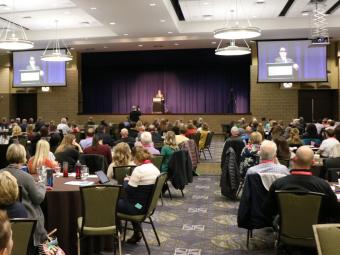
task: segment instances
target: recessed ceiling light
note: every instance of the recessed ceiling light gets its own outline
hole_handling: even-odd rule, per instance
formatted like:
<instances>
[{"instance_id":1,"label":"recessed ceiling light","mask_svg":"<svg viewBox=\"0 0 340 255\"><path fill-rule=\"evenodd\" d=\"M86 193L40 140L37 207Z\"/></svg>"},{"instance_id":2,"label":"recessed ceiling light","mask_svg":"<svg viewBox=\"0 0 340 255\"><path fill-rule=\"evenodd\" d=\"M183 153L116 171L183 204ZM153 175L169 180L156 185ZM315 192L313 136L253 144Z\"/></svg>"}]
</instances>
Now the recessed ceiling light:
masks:
<instances>
[{"instance_id":1,"label":"recessed ceiling light","mask_svg":"<svg viewBox=\"0 0 340 255\"><path fill-rule=\"evenodd\" d=\"M108 23L111 25L115 25L117 23L113 22Z\"/></svg>"},{"instance_id":2,"label":"recessed ceiling light","mask_svg":"<svg viewBox=\"0 0 340 255\"><path fill-rule=\"evenodd\" d=\"M174 32L169 31L168 34L172 34Z\"/></svg>"},{"instance_id":3,"label":"recessed ceiling light","mask_svg":"<svg viewBox=\"0 0 340 255\"><path fill-rule=\"evenodd\" d=\"M128 36L128 33L125 33L122 35L127 36Z\"/></svg>"},{"instance_id":4,"label":"recessed ceiling light","mask_svg":"<svg viewBox=\"0 0 340 255\"><path fill-rule=\"evenodd\" d=\"M203 15L204 20L211 20L213 17L213 15Z\"/></svg>"},{"instance_id":5,"label":"recessed ceiling light","mask_svg":"<svg viewBox=\"0 0 340 255\"><path fill-rule=\"evenodd\" d=\"M303 11L301 14L304 16L307 16L311 13L308 11Z\"/></svg>"},{"instance_id":6,"label":"recessed ceiling light","mask_svg":"<svg viewBox=\"0 0 340 255\"><path fill-rule=\"evenodd\" d=\"M156 3L151 3L148 5L152 7L156 6Z\"/></svg>"},{"instance_id":7,"label":"recessed ceiling light","mask_svg":"<svg viewBox=\"0 0 340 255\"><path fill-rule=\"evenodd\" d=\"M74 50L76 48L72 47L71 46L70 50Z\"/></svg>"},{"instance_id":8,"label":"recessed ceiling light","mask_svg":"<svg viewBox=\"0 0 340 255\"><path fill-rule=\"evenodd\" d=\"M175 46L178 46L180 44L178 43L174 43Z\"/></svg>"},{"instance_id":9,"label":"recessed ceiling light","mask_svg":"<svg viewBox=\"0 0 340 255\"><path fill-rule=\"evenodd\" d=\"M98 8L94 7L89 8L92 10L96 10Z\"/></svg>"},{"instance_id":10,"label":"recessed ceiling light","mask_svg":"<svg viewBox=\"0 0 340 255\"><path fill-rule=\"evenodd\" d=\"M211 44L216 44L216 42L214 41L212 41Z\"/></svg>"},{"instance_id":11,"label":"recessed ceiling light","mask_svg":"<svg viewBox=\"0 0 340 255\"><path fill-rule=\"evenodd\" d=\"M107 46L102 47L105 49L106 49L109 47Z\"/></svg>"},{"instance_id":12,"label":"recessed ceiling light","mask_svg":"<svg viewBox=\"0 0 340 255\"><path fill-rule=\"evenodd\" d=\"M138 47L143 47L143 45L141 44L139 44Z\"/></svg>"},{"instance_id":13,"label":"recessed ceiling light","mask_svg":"<svg viewBox=\"0 0 340 255\"><path fill-rule=\"evenodd\" d=\"M159 21L163 23L167 21L165 19L161 19L161 20Z\"/></svg>"},{"instance_id":14,"label":"recessed ceiling light","mask_svg":"<svg viewBox=\"0 0 340 255\"><path fill-rule=\"evenodd\" d=\"M203 5L209 5L209 2L203 2Z\"/></svg>"},{"instance_id":15,"label":"recessed ceiling light","mask_svg":"<svg viewBox=\"0 0 340 255\"><path fill-rule=\"evenodd\" d=\"M265 0L256 0L257 5L258 4L262 4L265 3Z\"/></svg>"}]
</instances>

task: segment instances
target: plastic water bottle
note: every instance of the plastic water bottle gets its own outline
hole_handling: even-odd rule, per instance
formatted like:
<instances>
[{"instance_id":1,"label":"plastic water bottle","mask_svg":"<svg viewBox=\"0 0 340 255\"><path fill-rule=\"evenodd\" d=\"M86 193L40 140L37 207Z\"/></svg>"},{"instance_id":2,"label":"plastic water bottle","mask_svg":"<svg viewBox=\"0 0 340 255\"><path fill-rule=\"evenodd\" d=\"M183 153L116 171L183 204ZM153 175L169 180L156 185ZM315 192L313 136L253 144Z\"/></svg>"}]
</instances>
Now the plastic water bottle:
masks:
<instances>
[{"instance_id":1,"label":"plastic water bottle","mask_svg":"<svg viewBox=\"0 0 340 255\"><path fill-rule=\"evenodd\" d=\"M79 160L78 160L75 166L76 178L77 179L81 179L81 164Z\"/></svg>"}]
</instances>

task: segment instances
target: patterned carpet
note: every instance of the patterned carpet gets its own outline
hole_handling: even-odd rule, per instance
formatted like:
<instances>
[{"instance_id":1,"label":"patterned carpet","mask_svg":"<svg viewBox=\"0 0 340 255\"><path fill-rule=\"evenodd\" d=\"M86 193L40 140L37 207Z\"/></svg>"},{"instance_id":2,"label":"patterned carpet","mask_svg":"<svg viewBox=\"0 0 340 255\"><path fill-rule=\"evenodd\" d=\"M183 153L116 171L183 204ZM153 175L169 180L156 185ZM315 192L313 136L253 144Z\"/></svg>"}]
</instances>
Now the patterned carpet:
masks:
<instances>
[{"instance_id":1,"label":"patterned carpet","mask_svg":"<svg viewBox=\"0 0 340 255\"><path fill-rule=\"evenodd\" d=\"M273 244L273 233L267 230L260 230L254 231L254 237L251 241L250 250L246 249L246 230L238 228L236 223L237 215L238 202L232 202L228 201L220 194L219 181L219 176L202 176L194 178L194 182L186 187L184 191L185 195L183 198L180 192L172 189L173 201L166 197L164 199L164 207L159 204L153 217L161 242L161 247L157 246L157 242L151 228L148 224L143 224L151 250L151 254L199 255L201 254L222 255L233 254L237 255L248 254L276 254ZM136 245L126 244L123 245L124 254L128 255L147 254L143 240Z\"/></svg>"}]
</instances>

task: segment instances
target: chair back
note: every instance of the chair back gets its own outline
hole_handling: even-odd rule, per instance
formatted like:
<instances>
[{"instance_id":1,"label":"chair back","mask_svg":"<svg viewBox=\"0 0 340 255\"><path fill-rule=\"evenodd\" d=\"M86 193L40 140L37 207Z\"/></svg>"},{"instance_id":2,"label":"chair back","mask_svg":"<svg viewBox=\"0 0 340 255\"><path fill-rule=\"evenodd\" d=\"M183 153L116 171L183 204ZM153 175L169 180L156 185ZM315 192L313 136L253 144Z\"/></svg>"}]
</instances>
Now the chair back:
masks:
<instances>
[{"instance_id":1,"label":"chair back","mask_svg":"<svg viewBox=\"0 0 340 255\"><path fill-rule=\"evenodd\" d=\"M319 212L322 198L325 194L313 192L276 191L278 198L280 221L279 240L289 245L292 245L308 247L315 247L315 243L313 234L312 225L318 223Z\"/></svg>"},{"instance_id":2,"label":"chair back","mask_svg":"<svg viewBox=\"0 0 340 255\"><path fill-rule=\"evenodd\" d=\"M130 176L131 176L132 173L135 166L119 166L117 167L113 167L113 175L115 180L117 180L117 183L121 185L123 184L124 180L124 179L127 175Z\"/></svg>"},{"instance_id":3,"label":"chair back","mask_svg":"<svg viewBox=\"0 0 340 255\"><path fill-rule=\"evenodd\" d=\"M164 158L164 156L162 155L153 155L151 159L151 161L161 172L161 168Z\"/></svg>"},{"instance_id":4,"label":"chair back","mask_svg":"<svg viewBox=\"0 0 340 255\"><path fill-rule=\"evenodd\" d=\"M340 168L328 168L327 171L327 177L329 182L338 182L338 179L340 179Z\"/></svg>"},{"instance_id":5,"label":"chair back","mask_svg":"<svg viewBox=\"0 0 340 255\"><path fill-rule=\"evenodd\" d=\"M20 219L16 218L18 219L10 219L12 231L13 245L12 255L20 255L29 254L29 251L32 244L33 246L32 240L33 242L33 234L35 230L37 221L36 219Z\"/></svg>"},{"instance_id":6,"label":"chair back","mask_svg":"<svg viewBox=\"0 0 340 255\"><path fill-rule=\"evenodd\" d=\"M159 175L156 180L155 185L153 190L152 195L150 199L148 209L146 215L146 217L149 217L154 211L157 205L158 200L161 194L163 186L167 179L167 173L165 172Z\"/></svg>"},{"instance_id":7,"label":"chair back","mask_svg":"<svg viewBox=\"0 0 340 255\"><path fill-rule=\"evenodd\" d=\"M214 137L214 132L209 132L207 136L206 141L204 147L205 148L210 148L210 146L212 141L213 135Z\"/></svg>"},{"instance_id":8,"label":"chair back","mask_svg":"<svg viewBox=\"0 0 340 255\"><path fill-rule=\"evenodd\" d=\"M80 192L81 196L83 217L82 225L80 234L82 233L84 227L99 228L112 226L116 226L116 214L117 204L119 197L120 193L121 185L94 185L90 186L80 187Z\"/></svg>"},{"instance_id":9,"label":"chair back","mask_svg":"<svg viewBox=\"0 0 340 255\"><path fill-rule=\"evenodd\" d=\"M313 225L313 230L316 243L317 247L318 255L338 255L340 250L340 224L319 224L317 225Z\"/></svg>"},{"instance_id":10,"label":"chair back","mask_svg":"<svg viewBox=\"0 0 340 255\"><path fill-rule=\"evenodd\" d=\"M79 159L82 165L86 165L89 169L89 174L95 174L96 171L100 171L101 170L105 172L106 173L108 167L107 162L104 156L103 155L91 154L80 154Z\"/></svg>"},{"instance_id":11,"label":"chair back","mask_svg":"<svg viewBox=\"0 0 340 255\"><path fill-rule=\"evenodd\" d=\"M200 141L201 134L202 133L198 132L190 135L189 136L188 138L194 140L195 143L198 148L199 144L199 139Z\"/></svg>"}]
</instances>

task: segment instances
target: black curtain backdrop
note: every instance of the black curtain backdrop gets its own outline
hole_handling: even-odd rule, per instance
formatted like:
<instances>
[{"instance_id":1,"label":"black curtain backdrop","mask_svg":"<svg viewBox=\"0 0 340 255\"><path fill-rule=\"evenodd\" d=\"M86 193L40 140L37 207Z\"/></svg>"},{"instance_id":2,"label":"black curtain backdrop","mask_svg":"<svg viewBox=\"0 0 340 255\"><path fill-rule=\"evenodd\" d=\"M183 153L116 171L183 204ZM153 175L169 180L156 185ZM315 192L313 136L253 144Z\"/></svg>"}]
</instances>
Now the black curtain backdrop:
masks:
<instances>
[{"instance_id":1,"label":"black curtain backdrop","mask_svg":"<svg viewBox=\"0 0 340 255\"><path fill-rule=\"evenodd\" d=\"M195 114L203 113L208 114L241 113L249 113L250 102L250 68L251 60L250 56L226 57L216 56L213 49L197 49L193 50L177 50L100 53L82 53L82 59L83 113L88 114L127 114L133 105L140 105L142 113L152 113L152 99L159 88L165 96L165 107L168 112L176 114L182 113Z\"/></svg>"}]
</instances>

